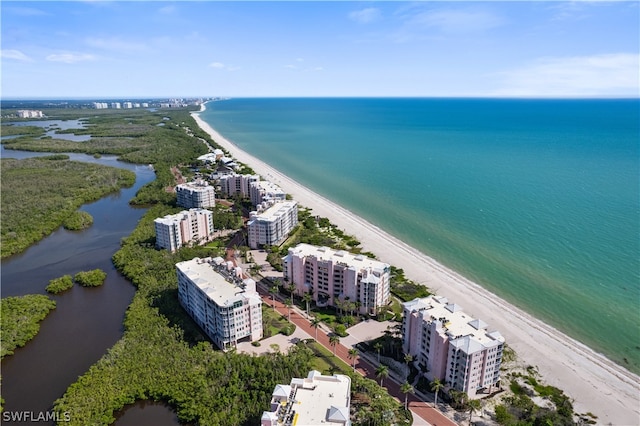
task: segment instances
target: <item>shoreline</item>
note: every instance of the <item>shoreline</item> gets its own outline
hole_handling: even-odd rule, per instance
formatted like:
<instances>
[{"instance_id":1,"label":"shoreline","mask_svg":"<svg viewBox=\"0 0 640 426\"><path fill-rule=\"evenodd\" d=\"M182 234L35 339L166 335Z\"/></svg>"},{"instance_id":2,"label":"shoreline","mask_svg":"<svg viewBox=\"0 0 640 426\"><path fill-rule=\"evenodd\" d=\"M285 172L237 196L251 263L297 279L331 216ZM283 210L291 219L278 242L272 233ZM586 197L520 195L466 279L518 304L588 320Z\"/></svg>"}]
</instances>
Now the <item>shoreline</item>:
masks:
<instances>
[{"instance_id":1,"label":"shoreline","mask_svg":"<svg viewBox=\"0 0 640 426\"><path fill-rule=\"evenodd\" d=\"M490 329L499 330L506 340L508 345L515 350L520 364L536 366L546 384L558 387L574 400L574 409L576 413L592 412L598 416L597 424L635 425L640 423L640 378L592 349L535 318L450 269L346 209L317 194L255 157L243 151L233 143L222 136L198 115L207 108L203 103L200 112L192 112L192 116L201 129L209 134L215 142L230 152L234 158L252 167L257 174L278 185L302 206L311 208L315 214L326 217L337 226L360 241L363 249L377 254L382 261L403 269L408 278L427 286L432 290L458 304L469 314L488 323Z\"/></svg>"}]
</instances>

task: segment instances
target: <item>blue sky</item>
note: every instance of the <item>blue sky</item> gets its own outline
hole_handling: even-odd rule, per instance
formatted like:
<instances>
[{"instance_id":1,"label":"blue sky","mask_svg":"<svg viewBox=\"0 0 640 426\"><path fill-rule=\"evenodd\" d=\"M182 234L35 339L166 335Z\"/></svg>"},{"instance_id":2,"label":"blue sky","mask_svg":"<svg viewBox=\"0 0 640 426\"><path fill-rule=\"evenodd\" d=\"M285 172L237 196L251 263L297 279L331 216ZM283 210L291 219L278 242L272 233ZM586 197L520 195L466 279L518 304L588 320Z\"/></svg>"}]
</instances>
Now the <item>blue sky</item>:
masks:
<instances>
[{"instance_id":1,"label":"blue sky","mask_svg":"<svg viewBox=\"0 0 640 426\"><path fill-rule=\"evenodd\" d=\"M1 98L68 98L233 96L237 97L288 96L470 96L561 97L639 96L639 1L397 2L128 2L92 1L40 2L3 0L0 5L1 21Z\"/></svg>"}]
</instances>

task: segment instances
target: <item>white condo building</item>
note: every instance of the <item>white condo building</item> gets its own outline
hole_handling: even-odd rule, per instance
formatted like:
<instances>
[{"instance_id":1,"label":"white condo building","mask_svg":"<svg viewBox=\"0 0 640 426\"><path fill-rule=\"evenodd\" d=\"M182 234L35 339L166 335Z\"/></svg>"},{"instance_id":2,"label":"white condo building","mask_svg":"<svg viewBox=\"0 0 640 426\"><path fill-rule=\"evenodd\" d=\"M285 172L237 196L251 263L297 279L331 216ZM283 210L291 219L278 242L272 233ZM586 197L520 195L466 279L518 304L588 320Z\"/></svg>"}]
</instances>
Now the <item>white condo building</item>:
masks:
<instances>
[{"instance_id":1,"label":"white condo building","mask_svg":"<svg viewBox=\"0 0 640 426\"><path fill-rule=\"evenodd\" d=\"M251 249L256 249L262 246L273 245L280 245L287 238L289 233L298 224L298 206L296 201L280 201L272 204L268 203L264 206L258 206L258 211L251 212L249 220L247 224L248 232L248 244Z\"/></svg>"},{"instance_id":2,"label":"white condo building","mask_svg":"<svg viewBox=\"0 0 640 426\"><path fill-rule=\"evenodd\" d=\"M176 186L177 204L182 207L189 208L200 208L215 207L215 189L203 180L198 180L193 182L181 184Z\"/></svg>"},{"instance_id":3,"label":"white condo building","mask_svg":"<svg viewBox=\"0 0 640 426\"><path fill-rule=\"evenodd\" d=\"M505 339L498 331L487 332L487 324L464 313L459 305L451 303L444 297L430 296L403 303L403 351L412 355L420 368L426 372L426 377L430 380L439 379L449 387L466 393L470 398L474 398L479 391L490 388L498 382Z\"/></svg>"},{"instance_id":4,"label":"white condo building","mask_svg":"<svg viewBox=\"0 0 640 426\"><path fill-rule=\"evenodd\" d=\"M345 375L324 376L316 370L312 370L306 378L292 378L290 385L277 384L272 395L270 411L264 411L261 420L261 426L274 426L297 425L311 426L330 425L350 426L350 392L351 378Z\"/></svg>"},{"instance_id":5,"label":"white condo building","mask_svg":"<svg viewBox=\"0 0 640 426\"><path fill-rule=\"evenodd\" d=\"M249 188L252 183L261 181L259 175L237 174L232 172L232 174L221 176L219 180L221 189L221 192L227 196L231 196L238 194L245 198L249 198Z\"/></svg>"},{"instance_id":6,"label":"white condo building","mask_svg":"<svg viewBox=\"0 0 640 426\"><path fill-rule=\"evenodd\" d=\"M154 220L156 239L156 246L162 249L166 249L173 252L190 243L200 244L209 241L213 236L214 229L213 222L213 215L211 211L204 209L191 209L173 215L169 215Z\"/></svg>"},{"instance_id":7,"label":"white condo building","mask_svg":"<svg viewBox=\"0 0 640 426\"><path fill-rule=\"evenodd\" d=\"M298 294L311 292L314 301L320 306L330 305L335 306L337 300L348 300L358 303L358 313L375 315L378 308L384 306L388 303L390 295L390 265L362 255L302 243L293 248L289 248L289 253L283 258L284 282L294 283Z\"/></svg>"},{"instance_id":8,"label":"white condo building","mask_svg":"<svg viewBox=\"0 0 640 426\"><path fill-rule=\"evenodd\" d=\"M274 202L286 200L286 193L277 185L268 181L254 181L249 184L249 197L253 205L257 206L265 202Z\"/></svg>"},{"instance_id":9,"label":"white condo building","mask_svg":"<svg viewBox=\"0 0 640 426\"><path fill-rule=\"evenodd\" d=\"M44 116L43 112L39 110L19 110L18 109L17 114L19 118L43 118Z\"/></svg>"},{"instance_id":10,"label":"white condo building","mask_svg":"<svg viewBox=\"0 0 640 426\"><path fill-rule=\"evenodd\" d=\"M189 314L219 348L225 349L232 345L236 345L241 340L253 341L261 339L263 334L262 319L262 301L256 290L256 283L251 279L242 280L242 270L233 266L232 262L226 262L220 257L215 258L196 258L176 264L178 280L178 297L181 304Z\"/></svg>"}]
</instances>

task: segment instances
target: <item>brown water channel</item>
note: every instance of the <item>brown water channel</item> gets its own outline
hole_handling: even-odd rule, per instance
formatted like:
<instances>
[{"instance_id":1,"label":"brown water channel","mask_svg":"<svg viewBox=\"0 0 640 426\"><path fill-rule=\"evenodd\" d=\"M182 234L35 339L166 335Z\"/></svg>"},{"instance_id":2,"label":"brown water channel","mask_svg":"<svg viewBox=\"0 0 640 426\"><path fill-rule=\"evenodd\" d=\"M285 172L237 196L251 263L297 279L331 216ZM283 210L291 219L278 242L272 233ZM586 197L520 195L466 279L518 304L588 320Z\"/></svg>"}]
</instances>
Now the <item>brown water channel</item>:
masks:
<instances>
[{"instance_id":1,"label":"brown water channel","mask_svg":"<svg viewBox=\"0 0 640 426\"><path fill-rule=\"evenodd\" d=\"M104 286L93 288L74 287L61 295L51 297L57 302L57 306L42 323L38 335L12 355L2 359L2 396L5 401L5 413L29 411L36 417L51 410L54 401L113 345L122 335L124 314L133 297L134 287L115 270L110 258L119 247L120 240L132 232L145 210L131 207L128 203L140 187L154 179L154 173L149 167L118 162L114 157L95 158L82 154L69 154L72 160L92 162L129 169L136 173L136 183L130 188L126 188L80 208L93 216L95 222L91 228L75 233L61 228L20 254L1 261L1 289L2 297L39 293L46 294L44 290L50 279L84 270L99 268L108 273ZM173 412L164 405L152 404L148 407L142 401L121 414L123 421L129 415L144 412L147 424L179 424ZM24 158L49 154L5 150L2 146L0 153L1 158Z\"/></svg>"}]
</instances>

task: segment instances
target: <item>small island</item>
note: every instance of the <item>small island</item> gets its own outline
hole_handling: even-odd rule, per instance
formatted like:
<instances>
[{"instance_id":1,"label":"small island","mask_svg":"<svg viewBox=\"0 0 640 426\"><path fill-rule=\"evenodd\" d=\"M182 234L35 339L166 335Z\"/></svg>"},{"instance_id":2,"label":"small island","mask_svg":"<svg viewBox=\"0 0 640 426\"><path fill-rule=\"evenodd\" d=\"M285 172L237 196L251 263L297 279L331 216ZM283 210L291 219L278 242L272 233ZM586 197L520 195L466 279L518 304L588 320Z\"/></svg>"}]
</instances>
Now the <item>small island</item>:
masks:
<instances>
[{"instance_id":1,"label":"small island","mask_svg":"<svg viewBox=\"0 0 640 426\"><path fill-rule=\"evenodd\" d=\"M73 286L73 280L71 275L66 275L50 280L49 285L44 289L48 292L54 294L58 294L63 292L69 289Z\"/></svg>"},{"instance_id":2,"label":"small island","mask_svg":"<svg viewBox=\"0 0 640 426\"><path fill-rule=\"evenodd\" d=\"M97 287L103 284L106 279L107 274L100 269L93 269L95 270L78 272L74 277L74 281L80 285L84 287Z\"/></svg>"}]
</instances>

